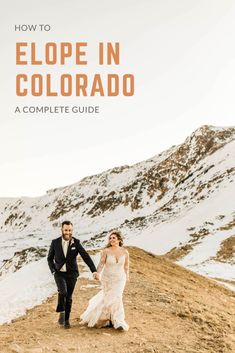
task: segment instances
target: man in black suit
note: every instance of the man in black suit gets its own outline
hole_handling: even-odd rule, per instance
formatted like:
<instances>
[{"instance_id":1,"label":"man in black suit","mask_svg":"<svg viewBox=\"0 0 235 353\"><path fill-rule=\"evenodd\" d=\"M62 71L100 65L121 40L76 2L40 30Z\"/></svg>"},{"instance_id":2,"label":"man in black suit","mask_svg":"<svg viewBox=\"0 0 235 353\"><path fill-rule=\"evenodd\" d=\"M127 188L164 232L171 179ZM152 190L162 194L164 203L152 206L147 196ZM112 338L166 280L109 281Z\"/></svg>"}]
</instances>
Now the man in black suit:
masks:
<instances>
[{"instance_id":1,"label":"man in black suit","mask_svg":"<svg viewBox=\"0 0 235 353\"><path fill-rule=\"evenodd\" d=\"M97 275L96 268L90 256L82 246L79 240L73 237L72 238L73 226L70 221L64 221L61 228L62 232L62 236L56 239L52 240L47 259L50 270L54 277L58 291L58 302L56 312L60 313L58 322L66 328L70 328L69 320L72 303L72 296L79 273L76 259L78 254L79 254L90 269L93 274L93 278L97 280Z\"/></svg>"}]
</instances>

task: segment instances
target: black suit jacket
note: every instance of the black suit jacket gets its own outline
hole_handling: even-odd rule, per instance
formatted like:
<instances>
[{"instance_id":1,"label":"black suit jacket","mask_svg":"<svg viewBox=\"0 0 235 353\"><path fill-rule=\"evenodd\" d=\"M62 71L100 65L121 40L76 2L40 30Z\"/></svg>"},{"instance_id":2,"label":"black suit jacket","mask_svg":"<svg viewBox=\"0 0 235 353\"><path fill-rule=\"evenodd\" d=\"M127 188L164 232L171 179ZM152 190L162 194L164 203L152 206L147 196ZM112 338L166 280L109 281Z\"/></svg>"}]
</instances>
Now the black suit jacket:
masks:
<instances>
[{"instance_id":1,"label":"black suit jacket","mask_svg":"<svg viewBox=\"0 0 235 353\"><path fill-rule=\"evenodd\" d=\"M47 259L50 270L53 273L60 270L66 262L67 273L73 274L79 277L79 272L76 258L79 253L84 261L88 266L92 272L96 272L96 268L90 256L79 242L81 241L73 237L72 236L72 240L70 240L68 248L66 258L64 255L62 244L62 235L58 238L52 240L49 251Z\"/></svg>"}]
</instances>

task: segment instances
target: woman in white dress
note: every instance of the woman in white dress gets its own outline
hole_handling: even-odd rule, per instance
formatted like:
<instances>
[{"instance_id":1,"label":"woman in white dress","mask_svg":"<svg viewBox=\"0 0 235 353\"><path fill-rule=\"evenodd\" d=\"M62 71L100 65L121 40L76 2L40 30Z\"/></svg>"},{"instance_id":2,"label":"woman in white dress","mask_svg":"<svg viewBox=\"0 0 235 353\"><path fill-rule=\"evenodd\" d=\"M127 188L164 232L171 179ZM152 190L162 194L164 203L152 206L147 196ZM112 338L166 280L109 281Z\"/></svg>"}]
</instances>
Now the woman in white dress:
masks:
<instances>
[{"instance_id":1,"label":"woman in white dress","mask_svg":"<svg viewBox=\"0 0 235 353\"><path fill-rule=\"evenodd\" d=\"M81 324L86 324L90 327L95 327L99 328L104 327L114 327L115 329L127 331L129 327L125 320L125 316L122 298L126 282L129 278L129 255L127 250L123 248L123 238L119 230L114 230L109 233L107 246L102 252L100 262L97 271L97 279L100 279L102 287L101 291L96 294L95 296L90 299L88 306L84 313L80 316L81 320Z\"/></svg>"}]
</instances>

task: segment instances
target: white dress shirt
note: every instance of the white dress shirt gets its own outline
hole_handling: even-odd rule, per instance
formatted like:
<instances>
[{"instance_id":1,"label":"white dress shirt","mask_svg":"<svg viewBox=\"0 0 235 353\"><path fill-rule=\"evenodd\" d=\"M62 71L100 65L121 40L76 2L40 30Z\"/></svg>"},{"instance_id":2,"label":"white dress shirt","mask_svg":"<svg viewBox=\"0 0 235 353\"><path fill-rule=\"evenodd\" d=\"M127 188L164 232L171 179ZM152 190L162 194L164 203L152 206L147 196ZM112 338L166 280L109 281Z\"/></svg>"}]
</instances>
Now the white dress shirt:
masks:
<instances>
[{"instance_id":1,"label":"white dress shirt","mask_svg":"<svg viewBox=\"0 0 235 353\"><path fill-rule=\"evenodd\" d=\"M66 257L68 249L69 244L69 240L64 240L66 239L62 238L62 247L64 254L65 258ZM66 264L67 263L65 263L60 270L60 271L65 272L67 271Z\"/></svg>"}]
</instances>

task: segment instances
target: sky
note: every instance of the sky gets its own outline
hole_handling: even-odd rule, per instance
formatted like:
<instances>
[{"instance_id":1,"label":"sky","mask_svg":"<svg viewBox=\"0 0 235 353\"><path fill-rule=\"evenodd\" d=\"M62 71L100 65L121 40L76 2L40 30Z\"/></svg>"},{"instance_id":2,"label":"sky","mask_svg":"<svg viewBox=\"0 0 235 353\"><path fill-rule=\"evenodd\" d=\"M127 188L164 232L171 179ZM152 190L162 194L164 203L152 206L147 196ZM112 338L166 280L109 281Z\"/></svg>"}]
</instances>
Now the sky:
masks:
<instances>
[{"instance_id":1,"label":"sky","mask_svg":"<svg viewBox=\"0 0 235 353\"><path fill-rule=\"evenodd\" d=\"M127 0L111 1L51 0L36 2L25 0L18 2L11 0L4 4L4 11L1 15L1 82L0 86L1 102L0 130L1 134L0 145L1 154L0 163L0 197L38 196L45 194L48 189L67 185L77 182L82 178L116 166L133 164L151 157L172 146L183 142L185 138L202 125L227 126L234 126L235 106L234 92L235 82L235 1L203 0L171 0L153 1ZM131 73L135 76L135 94L131 97L28 97L17 97L15 93L15 75L21 71L15 62L15 45L17 41L36 42L38 46L38 54L42 54L44 42L88 42L88 67L78 67L72 64L62 68L57 66L40 68L45 74L49 69L56 82L61 73L86 73L91 77L95 72L99 72L105 77L106 73L115 72L120 74ZM100 115L55 116L14 114L15 106L37 106L71 105L100 105ZM116 67L98 67L95 49L99 42L120 42L120 65ZM29 32L15 31L15 26L24 24L49 24L52 29L47 32ZM29 75L35 72L35 67L22 68Z\"/></svg>"}]
</instances>

